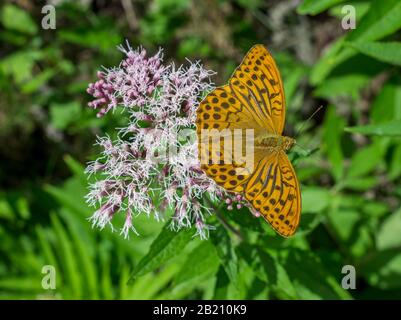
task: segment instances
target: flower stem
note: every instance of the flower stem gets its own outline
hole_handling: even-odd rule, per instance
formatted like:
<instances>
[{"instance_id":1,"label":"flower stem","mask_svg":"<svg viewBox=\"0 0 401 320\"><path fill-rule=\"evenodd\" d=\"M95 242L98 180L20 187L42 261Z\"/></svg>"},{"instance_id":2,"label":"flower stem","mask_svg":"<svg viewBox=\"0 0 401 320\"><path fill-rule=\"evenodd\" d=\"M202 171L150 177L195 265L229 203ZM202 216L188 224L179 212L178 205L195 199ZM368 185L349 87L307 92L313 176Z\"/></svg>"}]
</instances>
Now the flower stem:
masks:
<instances>
[{"instance_id":1,"label":"flower stem","mask_svg":"<svg viewBox=\"0 0 401 320\"><path fill-rule=\"evenodd\" d=\"M244 241L244 237L241 232L230 224L224 217L220 211L218 207L217 208L206 194L205 197L206 201L208 204L215 212L216 217L223 226L229 231L236 235L240 241Z\"/></svg>"}]
</instances>

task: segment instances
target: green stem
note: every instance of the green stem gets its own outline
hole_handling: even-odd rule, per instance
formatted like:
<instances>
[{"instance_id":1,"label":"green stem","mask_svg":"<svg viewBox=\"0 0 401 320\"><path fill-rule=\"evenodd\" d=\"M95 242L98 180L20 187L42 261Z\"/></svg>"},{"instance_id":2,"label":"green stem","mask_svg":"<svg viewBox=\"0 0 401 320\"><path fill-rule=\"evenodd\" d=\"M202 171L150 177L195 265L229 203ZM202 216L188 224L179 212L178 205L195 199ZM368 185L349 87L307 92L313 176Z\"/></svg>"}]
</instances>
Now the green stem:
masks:
<instances>
[{"instance_id":1,"label":"green stem","mask_svg":"<svg viewBox=\"0 0 401 320\"><path fill-rule=\"evenodd\" d=\"M206 196L204 197L209 206L214 210L215 214L216 217L219 221L226 229L234 234L238 237L240 241L244 241L244 237L240 231L232 226L224 217L221 213L219 209L220 208L217 208L209 198L210 197Z\"/></svg>"}]
</instances>

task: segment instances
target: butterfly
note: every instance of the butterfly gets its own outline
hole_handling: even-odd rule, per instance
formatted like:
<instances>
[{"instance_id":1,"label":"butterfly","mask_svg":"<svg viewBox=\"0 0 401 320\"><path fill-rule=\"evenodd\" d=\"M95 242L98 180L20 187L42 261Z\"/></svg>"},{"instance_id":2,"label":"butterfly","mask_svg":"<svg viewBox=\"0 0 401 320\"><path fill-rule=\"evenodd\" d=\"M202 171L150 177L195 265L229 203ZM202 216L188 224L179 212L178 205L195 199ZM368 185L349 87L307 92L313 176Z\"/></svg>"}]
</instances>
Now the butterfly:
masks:
<instances>
[{"instance_id":1,"label":"butterfly","mask_svg":"<svg viewBox=\"0 0 401 320\"><path fill-rule=\"evenodd\" d=\"M246 55L241 64L237 67L226 85L216 88L203 99L196 112L196 120L198 143L198 156L201 163L201 169L218 184L230 192L242 194L252 207L263 216L278 234L285 237L289 237L295 233L300 222L301 204L300 186L293 167L287 156L286 152L296 143L294 139L282 135L285 123L285 114L286 110L283 86L279 71L273 58L265 46L259 44L252 47ZM232 146L239 141L242 149L240 157L233 157L234 152ZM250 143L252 152L244 157L243 152ZM253 133L249 137L244 132L249 130ZM213 131L215 135L205 134Z\"/></svg>"}]
</instances>

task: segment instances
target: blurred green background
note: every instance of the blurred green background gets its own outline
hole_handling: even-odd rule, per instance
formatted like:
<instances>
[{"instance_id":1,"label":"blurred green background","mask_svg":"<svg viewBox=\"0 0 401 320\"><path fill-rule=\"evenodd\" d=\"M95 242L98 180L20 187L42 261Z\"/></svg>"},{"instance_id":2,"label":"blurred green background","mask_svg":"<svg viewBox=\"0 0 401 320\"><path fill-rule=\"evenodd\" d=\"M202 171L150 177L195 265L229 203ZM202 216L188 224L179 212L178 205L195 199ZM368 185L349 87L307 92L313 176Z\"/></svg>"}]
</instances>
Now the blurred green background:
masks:
<instances>
[{"instance_id":1,"label":"blurred green background","mask_svg":"<svg viewBox=\"0 0 401 320\"><path fill-rule=\"evenodd\" d=\"M43 1L18 0L1 2L0 12L0 298L53 299L345 299L401 298L401 74L401 3L397 0L375 1L307 0L270 1L256 0L107 0L56 1L56 30L43 30L41 26ZM124 122L124 114L117 113L98 119L86 105L90 98L85 91L88 83L93 82L101 66L110 67L118 64L123 55L115 48L126 39L134 46L142 45L153 53L163 46L166 60L185 64L185 56L192 60L201 59L205 66L219 72L213 79L218 86L225 82L242 57L253 44L263 43L271 50L279 66L284 81L288 108L286 134L293 136L301 125L321 104L325 107L306 125L302 134L295 137L301 146L314 152L305 156L293 155L297 173L302 184L303 210L300 229L294 238L284 239L278 236L260 219L253 218L247 210L227 211L222 207L224 218L244 235L242 242L217 221L208 241L200 241L187 231L173 233L152 219L141 216L135 225L141 235L125 240L115 231L92 229L87 219L93 212L84 202L88 182L83 172L84 165L99 152L93 145L96 135L114 134L114 128ZM356 272L356 290L344 290L341 286L343 265L354 265ZM56 290L46 290L41 287L43 265L53 265L56 271ZM356 30L344 30L341 25L346 3L356 8Z\"/></svg>"}]
</instances>

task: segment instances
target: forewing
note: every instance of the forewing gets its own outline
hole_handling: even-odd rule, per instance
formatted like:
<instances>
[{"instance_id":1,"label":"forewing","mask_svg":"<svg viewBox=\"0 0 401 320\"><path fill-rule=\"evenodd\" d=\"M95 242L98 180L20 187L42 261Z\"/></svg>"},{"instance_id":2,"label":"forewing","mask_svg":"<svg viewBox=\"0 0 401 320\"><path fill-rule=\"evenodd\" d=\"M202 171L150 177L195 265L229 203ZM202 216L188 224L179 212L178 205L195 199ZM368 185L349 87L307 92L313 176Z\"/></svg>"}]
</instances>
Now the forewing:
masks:
<instances>
[{"instance_id":1,"label":"forewing","mask_svg":"<svg viewBox=\"0 0 401 320\"><path fill-rule=\"evenodd\" d=\"M240 65L233 74L229 82L233 94L244 106L252 115L255 120L269 132L281 135L285 124L285 99L283 86L280 74L276 64L273 58L269 52L264 46L259 44L251 48Z\"/></svg>"}]
</instances>

